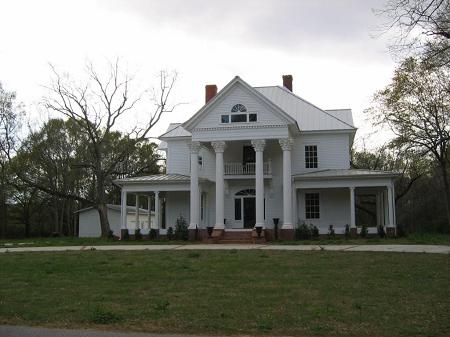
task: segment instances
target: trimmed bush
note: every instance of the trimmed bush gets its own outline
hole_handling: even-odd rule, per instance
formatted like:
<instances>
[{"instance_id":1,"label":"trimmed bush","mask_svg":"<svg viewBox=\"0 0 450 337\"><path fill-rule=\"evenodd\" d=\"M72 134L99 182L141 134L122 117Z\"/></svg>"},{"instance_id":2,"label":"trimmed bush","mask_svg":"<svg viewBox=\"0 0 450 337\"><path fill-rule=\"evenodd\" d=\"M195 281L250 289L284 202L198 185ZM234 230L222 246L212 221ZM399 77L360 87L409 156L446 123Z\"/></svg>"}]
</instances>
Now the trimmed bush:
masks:
<instances>
[{"instance_id":1,"label":"trimmed bush","mask_svg":"<svg viewBox=\"0 0 450 337\"><path fill-rule=\"evenodd\" d=\"M157 239L157 230L153 228L151 228L149 232L149 239L153 240Z\"/></svg>"},{"instance_id":2,"label":"trimmed bush","mask_svg":"<svg viewBox=\"0 0 450 337\"><path fill-rule=\"evenodd\" d=\"M351 235L350 228L349 224L346 224L345 229L344 235L345 239L349 239Z\"/></svg>"},{"instance_id":3,"label":"trimmed bush","mask_svg":"<svg viewBox=\"0 0 450 337\"><path fill-rule=\"evenodd\" d=\"M178 219L177 217L175 229L175 236L177 240L188 240L188 227L187 223L185 219L181 214Z\"/></svg>"},{"instance_id":4,"label":"trimmed bush","mask_svg":"<svg viewBox=\"0 0 450 337\"><path fill-rule=\"evenodd\" d=\"M377 226L377 232L380 238L382 238L386 237L386 233L383 226L379 225L381 226Z\"/></svg>"},{"instance_id":5,"label":"trimmed bush","mask_svg":"<svg viewBox=\"0 0 450 337\"><path fill-rule=\"evenodd\" d=\"M312 239L318 239L319 237L319 230L317 226L310 224L311 235Z\"/></svg>"},{"instance_id":6,"label":"trimmed bush","mask_svg":"<svg viewBox=\"0 0 450 337\"><path fill-rule=\"evenodd\" d=\"M298 240L307 240L311 239L311 230L310 226L309 226L304 223L301 223L295 230L295 238Z\"/></svg>"},{"instance_id":7,"label":"trimmed bush","mask_svg":"<svg viewBox=\"0 0 450 337\"><path fill-rule=\"evenodd\" d=\"M362 238L366 238L368 235L368 229L366 225L364 224L363 223L361 230L360 235Z\"/></svg>"},{"instance_id":8,"label":"trimmed bush","mask_svg":"<svg viewBox=\"0 0 450 337\"><path fill-rule=\"evenodd\" d=\"M173 240L174 238L174 232L173 227L169 227L167 230L167 239L169 240Z\"/></svg>"},{"instance_id":9,"label":"trimmed bush","mask_svg":"<svg viewBox=\"0 0 450 337\"><path fill-rule=\"evenodd\" d=\"M137 228L139 229L135 229L135 239L137 240L141 240L142 238L141 229Z\"/></svg>"},{"instance_id":10,"label":"trimmed bush","mask_svg":"<svg viewBox=\"0 0 450 337\"><path fill-rule=\"evenodd\" d=\"M335 234L334 225L329 225L328 233L328 237L329 239L333 239L335 238Z\"/></svg>"}]
</instances>

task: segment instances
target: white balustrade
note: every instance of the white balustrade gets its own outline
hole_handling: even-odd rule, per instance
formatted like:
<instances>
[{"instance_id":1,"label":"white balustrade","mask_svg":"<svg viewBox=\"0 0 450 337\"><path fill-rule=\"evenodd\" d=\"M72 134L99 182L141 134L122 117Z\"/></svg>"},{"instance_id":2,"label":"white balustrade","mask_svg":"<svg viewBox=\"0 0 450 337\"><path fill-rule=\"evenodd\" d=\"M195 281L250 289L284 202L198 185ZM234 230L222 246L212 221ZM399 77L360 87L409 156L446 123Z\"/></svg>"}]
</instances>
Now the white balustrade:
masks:
<instances>
[{"instance_id":1,"label":"white balustrade","mask_svg":"<svg viewBox=\"0 0 450 337\"><path fill-rule=\"evenodd\" d=\"M245 163L245 164L238 162L226 162L224 165L224 170L225 175L255 175L255 170L256 166L255 163ZM271 163L270 161L268 162L264 162L263 165L263 169L264 175L268 175L272 174L271 167Z\"/></svg>"}]
</instances>

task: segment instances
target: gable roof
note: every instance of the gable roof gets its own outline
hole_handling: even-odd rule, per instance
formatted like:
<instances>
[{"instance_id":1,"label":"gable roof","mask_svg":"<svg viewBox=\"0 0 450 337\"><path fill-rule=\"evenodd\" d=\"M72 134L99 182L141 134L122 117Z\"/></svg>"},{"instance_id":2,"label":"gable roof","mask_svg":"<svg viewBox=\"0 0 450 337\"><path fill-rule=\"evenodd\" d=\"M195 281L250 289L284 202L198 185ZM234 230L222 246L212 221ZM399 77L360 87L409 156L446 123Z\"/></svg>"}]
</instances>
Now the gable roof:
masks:
<instances>
[{"instance_id":1,"label":"gable roof","mask_svg":"<svg viewBox=\"0 0 450 337\"><path fill-rule=\"evenodd\" d=\"M285 111L297 121L301 131L313 131L336 130L356 130L352 123L347 123L351 120L347 117L347 122L338 117L338 113L334 114L329 111L323 110L293 93L289 90L283 87L277 86L268 86L266 87L256 87L255 89L266 97L275 104ZM351 115L351 110L347 109L346 114L349 110Z\"/></svg>"},{"instance_id":2,"label":"gable roof","mask_svg":"<svg viewBox=\"0 0 450 337\"><path fill-rule=\"evenodd\" d=\"M182 124L182 127L188 131L192 130L197 123L210 108L231 90L236 84L240 84L246 89L253 94L267 105L283 119L288 123L296 125L297 129L298 129L297 121L290 115L269 99L264 95L257 91L238 76L236 76L221 90L207 103L196 113L192 117Z\"/></svg>"}]
</instances>

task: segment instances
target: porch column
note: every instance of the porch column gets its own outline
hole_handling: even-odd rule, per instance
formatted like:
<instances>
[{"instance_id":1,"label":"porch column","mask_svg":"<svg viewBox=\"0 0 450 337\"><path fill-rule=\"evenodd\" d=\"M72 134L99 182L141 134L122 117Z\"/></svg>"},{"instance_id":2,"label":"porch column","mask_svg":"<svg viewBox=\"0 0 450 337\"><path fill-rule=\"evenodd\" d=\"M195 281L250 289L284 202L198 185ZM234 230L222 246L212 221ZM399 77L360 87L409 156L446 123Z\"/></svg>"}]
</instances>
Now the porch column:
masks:
<instances>
[{"instance_id":1,"label":"porch column","mask_svg":"<svg viewBox=\"0 0 450 337\"><path fill-rule=\"evenodd\" d=\"M394 220L394 208L393 210L394 205L393 188L392 186L388 186L387 188L388 194L388 227L395 227Z\"/></svg>"},{"instance_id":2,"label":"porch column","mask_svg":"<svg viewBox=\"0 0 450 337\"><path fill-rule=\"evenodd\" d=\"M355 213L355 187L349 187L350 193L350 227L352 228L356 228Z\"/></svg>"},{"instance_id":3,"label":"porch column","mask_svg":"<svg viewBox=\"0 0 450 337\"><path fill-rule=\"evenodd\" d=\"M256 203L256 222L255 227L264 227L265 224L264 219L264 183L263 160L263 152L266 144L266 140L252 140L251 143L255 151L256 162L255 173L255 181Z\"/></svg>"},{"instance_id":4,"label":"porch column","mask_svg":"<svg viewBox=\"0 0 450 337\"><path fill-rule=\"evenodd\" d=\"M210 143L214 148L216 159L216 219L214 228L219 229L224 229L224 171L224 167L223 154L227 144L223 141L215 141Z\"/></svg>"},{"instance_id":5,"label":"porch column","mask_svg":"<svg viewBox=\"0 0 450 337\"><path fill-rule=\"evenodd\" d=\"M136 194L136 198L135 213L135 219L136 225L135 229L139 229L140 227L140 222L139 205L139 194Z\"/></svg>"},{"instance_id":6,"label":"porch column","mask_svg":"<svg viewBox=\"0 0 450 337\"><path fill-rule=\"evenodd\" d=\"M158 230L158 234L159 234L160 224L160 217L159 219L160 208L159 191L155 191L154 193L155 195L154 199L155 205L155 219L156 229Z\"/></svg>"},{"instance_id":7,"label":"porch column","mask_svg":"<svg viewBox=\"0 0 450 337\"><path fill-rule=\"evenodd\" d=\"M151 198L150 194L147 198L148 204L148 229L150 230L152 228L151 225Z\"/></svg>"},{"instance_id":8,"label":"porch column","mask_svg":"<svg viewBox=\"0 0 450 337\"><path fill-rule=\"evenodd\" d=\"M382 217L382 211L381 196L380 191L377 190L376 195L376 221L377 227L382 226L383 226Z\"/></svg>"},{"instance_id":9,"label":"porch column","mask_svg":"<svg viewBox=\"0 0 450 337\"><path fill-rule=\"evenodd\" d=\"M127 230L127 192L122 189L121 194L121 236L123 236L123 232Z\"/></svg>"},{"instance_id":10,"label":"porch column","mask_svg":"<svg viewBox=\"0 0 450 337\"><path fill-rule=\"evenodd\" d=\"M296 224L297 224L298 218L297 210L298 210L297 192L298 192L296 187L294 185L294 188L292 194L292 202L293 208L292 206L293 225L293 229Z\"/></svg>"},{"instance_id":11,"label":"porch column","mask_svg":"<svg viewBox=\"0 0 450 337\"><path fill-rule=\"evenodd\" d=\"M190 145L191 156L190 157L190 169L191 173L190 186L190 220L189 229L196 229L199 223L199 199L198 166L198 156L200 148L200 142L194 141Z\"/></svg>"},{"instance_id":12,"label":"porch column","mask_svg":"<svg viewBox=\"0 0 450 337\"><path fill-rule=\"evenodd\" d=\"M292 183L291 170L292 172L291 163L291 150L293 145L293 141L290 137L285 139L280 139L279 142L283 152L283 224L282 229L293 229L292 214Z\"/></svg>"}]
</instances>

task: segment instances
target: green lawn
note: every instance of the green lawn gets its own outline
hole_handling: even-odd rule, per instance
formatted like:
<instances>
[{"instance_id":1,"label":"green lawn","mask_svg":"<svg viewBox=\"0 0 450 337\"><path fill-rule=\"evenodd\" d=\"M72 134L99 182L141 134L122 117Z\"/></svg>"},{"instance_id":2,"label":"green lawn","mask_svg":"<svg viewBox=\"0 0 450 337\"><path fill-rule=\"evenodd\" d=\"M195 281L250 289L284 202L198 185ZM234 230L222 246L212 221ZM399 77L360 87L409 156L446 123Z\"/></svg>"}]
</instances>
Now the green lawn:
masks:
<instances>
[{"instance_id":1,"label":"green lawn","mask_svg":"<svg viewBox=\"0 0 450 337\"><path fill-rule=\"evenodd\" d=\"M200 334L287 336L448 336L450 331L450 274L449 255L386 253L240 251L174 251L104 252L96 251L53 253L0 253L0 324L18 324L127 330Z\"/></svg>"},{"instance_id":2,"label":"green lawn","mask_svg":"<svg viewBox=\"0 0 450 337\"><path fill-rule=\"evenodd\" d=\"M57 237L51 238L38 238L16 239L10 239L0 240L0 248L11 247L44 246L78 246L89 245L136 244L190 244L199 242L159 240L134 240L120 241L98 238ZM359 244L431 244L450 245L450 234L412 234L405 238L383 239L376 237L369 238L347 239L340 237L334 239L293 241L287 241L271 242L274 244L307 244L311 245L344 244L356 245Z\"/></svg>"}]
</instances>

